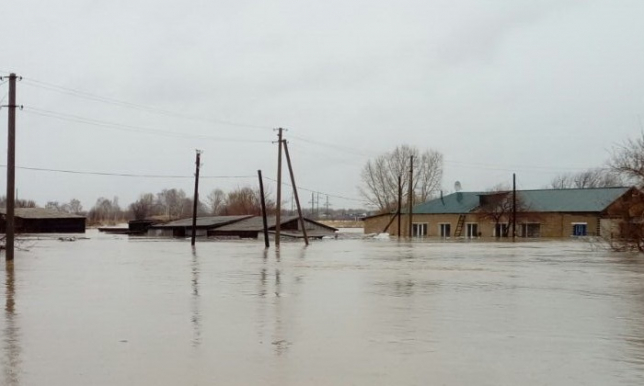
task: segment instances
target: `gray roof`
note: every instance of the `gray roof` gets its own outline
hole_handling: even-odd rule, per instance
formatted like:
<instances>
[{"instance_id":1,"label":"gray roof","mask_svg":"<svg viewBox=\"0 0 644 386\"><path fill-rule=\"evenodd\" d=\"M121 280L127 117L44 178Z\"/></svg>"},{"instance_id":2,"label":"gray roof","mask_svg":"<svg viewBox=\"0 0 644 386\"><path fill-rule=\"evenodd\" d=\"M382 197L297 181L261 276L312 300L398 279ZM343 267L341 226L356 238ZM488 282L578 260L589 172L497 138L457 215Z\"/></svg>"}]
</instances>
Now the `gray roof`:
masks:
<instances>
[{"instance_id":1,"label":"gray roof","mask_svg":"<svg viewBox=\"0 0 644 386\"><path fill-rule=\"evenodd\" d=\"M629 187L616 187L614 188L561 189L521 190L517 190L517 195L529 212L600 212L604 210L630 189ZM491 194L495 192L458 192L417 205L413 209L413 213L420 214L457 214L471 212L479 206L479 196Z\"/></svg>"},{"instance_id":2,"label":"gray roof","mask_svg":"<svg viewBox=\"0 0 644 386\"><path fill-rule=\"evenodd\" d=\"M245 215L241 215L239 216L219 216L201 217L197 217L196 222L197 227L213 227L225 225L239 221L253 216ZM187 218L183 219L161 224L155 224L150 228L171 228L192 227L192 218Z\"/></svg>"},{"instance_id":3,"label":"gray roof","mask_svg":"<svg viewBox=\"0 0 644 386\"><path fill-rule=\"evenodd\" d=\"M247 218L241 221L229 224L218 228L218 230L225 231L263 231L263 220L261 216L256 216L254 217ZM267 216L267 225L270 230L276 226L276 216ZM297 216L284 216L280 218L280 224L284 224L300 218ZM304 218L305 221L310 222L329 229L335 231L336 229L309 219Z\"/></svg>"},{"instance_id":4,"label":"gray roof","mask_svg":"<svg viewBox=\"0 0 644 386\"><path fill-rule=\"evenodd\" d=\"M14 208L14 216L18 218L29 219L58 219L81 218L85 218L85 216L67 213L49 209L41 208ZM6 208L0 208L0 214L6 215Z\"/></svg>"}]
</instances>

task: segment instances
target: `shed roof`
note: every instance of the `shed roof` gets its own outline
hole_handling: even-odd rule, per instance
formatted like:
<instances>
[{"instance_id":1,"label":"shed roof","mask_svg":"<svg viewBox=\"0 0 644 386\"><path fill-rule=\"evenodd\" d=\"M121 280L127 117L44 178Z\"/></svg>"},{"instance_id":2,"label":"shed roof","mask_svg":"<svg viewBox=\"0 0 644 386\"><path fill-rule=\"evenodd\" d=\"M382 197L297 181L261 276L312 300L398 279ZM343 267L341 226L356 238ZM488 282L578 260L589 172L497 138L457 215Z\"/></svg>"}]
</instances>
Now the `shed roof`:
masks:
<instances>
[{"instance_id":1,"label":"shed roof","mask_svg":"<svg viewBox=\"0 0 644 386\"><path fill-rule=\"evenodd\" d=\"M14 208L14 216L18 218L29 219L60 219L81 218L85 218L85 216L67 213L49 209L41 208ZM0 215L6 215L6 208L0 208Z\"/></svg>"},{"instance_id":2,"label":"shed roof","mask_svg":"<svg viewBox=\"0 0 644 386\"><path fill-rule=\"evenodd\" d=\"M246 219L253 216L245 215L241 215L239 216L217 216L201 217L197 217L196 226L199 227L212 227L225 225L233 223L241 220ZM171 228L192 227L192 218L186 218L162 224L156 224L150 227L152 228Z\"/></svg>"},{"instance_id":3,"label":"shed roof","mask_svg":"<svg viewBox=\"0 0 644 386\"><path fill-rule=\"evenodd\" d=\"M226 225L218 228L218 230L225 231L263 231L263 220L261 216L253 216L255 217L250 217L237 222ZM276 216L267 216L267 225L270 230L276 226ZM300 218L297 216L285 216L280 218L280 224L284 224ZM310 222L333 231L337 230L337 229L314 221L306 218L304 218L305 221Z\"/></svg>"},{"instance_id":4,"label":"shed roof","mask_svg":"<svg viewBox=\"0 0 644 386\"><path fill-rule=\"evenodd\" d=\"M614 188L554 189L526 190L518 190L517 194L529 212L601 212L632 188L626 187L616 187ZM471 212L479 206L479 198L483 195L493 194L496 192L458 192L417 205L413 209L414 214L454 214Z\"/></svg>"}]
</instances>

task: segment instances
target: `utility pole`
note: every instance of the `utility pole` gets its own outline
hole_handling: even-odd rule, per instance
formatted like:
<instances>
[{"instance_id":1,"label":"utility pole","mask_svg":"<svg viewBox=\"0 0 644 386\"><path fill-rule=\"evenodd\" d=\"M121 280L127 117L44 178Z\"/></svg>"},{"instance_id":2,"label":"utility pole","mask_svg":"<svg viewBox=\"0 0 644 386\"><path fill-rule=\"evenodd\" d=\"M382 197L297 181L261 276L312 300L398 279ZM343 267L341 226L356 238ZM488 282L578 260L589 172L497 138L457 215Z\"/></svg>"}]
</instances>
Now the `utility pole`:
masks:
<instances>
[{"instance_id":1,"label":"utility pole","mask_svg":"<svg viewBox=\"0 0 644 386\"><path fill-rule=\"evenodd\" d=\"M260 195L261 195L260 199L262 210L263 228L264 234L265 248L269 248L270 246L268 233L267 216L266 212L265 195L264 191L262 175L261 170L258 170L258 174L260 190Z\"/></svg>"},{"instance_id":2,"label":"utility pole","mask_svg":"<svg viewBox=\"0 0 644 386\"><path fill-rule=\"evenodd\" d=\"M515 241L516 233L516 175L517 174L513 173L513 194L512 215L512 238L513 242Z\"/></svg>"},{"instance_id":3,"label":"utility pole","mask_svg":"<svg viewBox=\"0 0 644 386\"><path fill-rule=\"evenodd\" d=\"M325 211L325 215L327 219L330 217L329 209L330 205L329 201L329 197L330 196L326 195Z\"/></svg>"},{"instance_id":4,"label":"utility pole","mask_svg":"<svg viewBox=\"0 0 644 386\"><path fill-rule=\"evenodd\" d=\"M275 245L277 250L279 250L280 242L281 214L281 198L282 176L282 145L283 141L282 137L283 133L283 128L278 128L278 155L277 186L276 213L275 236Z\"/></svg>"},{"instance_id":5,"label":"utility pole","mask_svg":"<svg viewBox=\"0 0 644 386\"><path fill-rule=\"evenodd\" d=\"M413 154L410 158L409 182L408 193L408 237L411 238L413 237L412 229L413 219L413 213L412 215L414 197L413 196Z\"/></svg>"},{"instance_id":6,"label":"utility pole","mask_svg":"<svg viewBox=\"0 0 644 386\"><path fill-rule=\"evenodd\" d=\"M18 78L14 72L9 75L9 104L5 107L8 107L8 133L7 166L7 182L6 205L6 241L5 245L6 255L6 261L12 261L14 258L14 246L15 230L14 226L15 190L15 141L16 99L16 81Z\"/></svg>"},{"instance_id":7,"label":"utility pole","mask_svg":"<svg viewBox=\"0 0 644 386\"><path fill-rule=\"evenodd\" d=\"M311 218L315 218L315 211L314 213L315 207L315 193L313 192L311 192Z\"/></svg>"},{"instance_id":8,"label":"utility pole","mask_svg":"<svg viewBox=\"0 0 644 386\"><path fill-rule=\"evenodd\" d=\"M197 213L199 196L198 195L199 176L200 168L200 156L203 151L196 149L196 163L195 182L193 204L192 226L191 245L193 246L195 245L196 233L196 229Z\"/></svg>"},{"instance_id":9,"label":"utility pole","mask_svg":"<svg viewBox=\"0 0 644 386\"><path fill-rule=\"evenodd\" d=\"M303 217L298 195L291 161L288 149L287 143L285 140L283 144L286 157L288 167L290 175L292 187L293 187L293 193L297 207L300 224L302 228L303 238L304 236L305 245L309 246L309 242L305 224Z\"/></svg>"}]
</instances>

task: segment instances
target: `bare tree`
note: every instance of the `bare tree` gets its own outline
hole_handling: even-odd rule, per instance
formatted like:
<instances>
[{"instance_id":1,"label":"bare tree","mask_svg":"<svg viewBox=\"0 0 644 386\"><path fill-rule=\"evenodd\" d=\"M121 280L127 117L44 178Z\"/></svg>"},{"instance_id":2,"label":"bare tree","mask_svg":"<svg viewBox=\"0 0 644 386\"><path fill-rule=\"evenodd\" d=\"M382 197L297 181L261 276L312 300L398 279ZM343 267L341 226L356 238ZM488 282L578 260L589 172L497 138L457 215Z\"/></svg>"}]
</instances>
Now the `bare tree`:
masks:
<instances>
[{"instance_id":1,"label":"bare tree","mask_svg":"<svg viewBox=\"0 0 644 386\"><path fill-rule=\"evenodd\" d=\"M242 187L229 192L221 209L221 215L261 215L262 211L261 206L261 195L258 189L254 189L250 187ZM268 197L268 193L265 192L265 199L268 214L274 214L276 210L276 206L275 201Z\"/></svg>"},{"instance_id":2,"label":"bare tree","mask_svg":"<svg viewBox=\"0 0 644 386\"><path fill-rule=\"evenodd\" d=\"M620 175L629 182L641 187L644 186L644 131L640 136L635 139L630 139L613 151L609 164L612 170Z\"/></svg>"},{"instance_id":3,"label":"bare tree","mask_svg":"<svg viewBox=\"0 0 644 386\"><path fill-rule=\"evenodd\" d=\"M111 200L100 196L92 209L88 212L88 220L90 224L115 224L124 220L125 216L118 203L118 197L115 197Z\"/></svg>"},{"instance_id":4,"label":"bare tree","mask_svg":"<svg viewBox=\"0 0 644 386\"><path fill-rule=\"evenodd\" d=\"M550 187L556 189L587 188L620 187L624 185L624 182L620 175L611 169L599 168L593 168L582 172L574 173L561 174L555 177L550 183Z\"/></svg>"},{"instance_id":5,"label":"bare tree","mask_svg":"<svg viewBox=\"0 0 644 386\"><path fill-rule=\"evenodd\" d=\"M157 193L157 204L163 209L166 216L170 219L178 219L188 215L190 212L186 210L185 200L186 198L186 194L182 189L164 189L159 193Z\"/></svg>"},{"instance_id":6,"label":"bare tree","mask_svg":"<svg viewBox=\"0 0 644 386\"><path fill-rule=\"evenodd\" d=\"M417 148L406 145L396 147L393 151L381 155L367 162L362 171L361 176L362 184L359 188L361 194L370 204L378 208L379 212L388 212L397 205L398 195L398 177L401 176L403 191L407 192L410 183L409 179L410 157L414 156L413 189L416 201L423 202L427 200L439 190L442 179L443 163L443 157L440 152L429 149L421 153Z\"/></svg>"},{"instance_id":7,"label":"bare tree","mask_svg":"<svg viewBox=\"0 0 644 386\"><path fill-rule=\"evenodd\" d=\"M213 215L220 215L226 199L226 194L220 189L215 189L208 194L207 199L210 209L210 213Z\"/></svg>"},{"instance_id":8,"label":"bare tree","mask_svg":"<svg viewBox=\"0 0 644 386\"><path fill-rule=\"evenodd\" d=\"M132 214L136 220L140 220L145 219L152 215L156 204L154 195L151 193L146 193L140 195L139 199L131 204L130 204L129 208Z\"/></svg>"},{"instance_id":9,"label":"bare tree","mask_svg":"<svg viewBox=\"0 0 644 386\"><path fill-rule=\"evenodd\" d=\"M482 219L492 220L496 231L496 237L507 237L511 235L510 230L513 220L513 208L515 203L513 199L512 191L507 187L503 185L497 185L491 189L488 193L480 196L480 205L477 210L477 216ZM516 195L516 202L517 224L520 219L527 218L527 213L529 209L519 194Z\"/></svg>"}]
</instances>

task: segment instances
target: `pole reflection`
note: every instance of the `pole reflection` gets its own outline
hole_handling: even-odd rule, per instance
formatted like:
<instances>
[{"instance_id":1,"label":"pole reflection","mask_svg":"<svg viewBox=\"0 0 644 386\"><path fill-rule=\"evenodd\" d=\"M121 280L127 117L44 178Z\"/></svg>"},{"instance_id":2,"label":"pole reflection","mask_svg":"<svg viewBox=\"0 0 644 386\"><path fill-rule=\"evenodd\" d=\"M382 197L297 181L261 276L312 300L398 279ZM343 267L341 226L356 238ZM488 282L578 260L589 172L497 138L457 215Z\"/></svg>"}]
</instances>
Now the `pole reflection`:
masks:
<instances>
[{"instance_id":1,"label":"pole reflection","mask_svg":"<svg viewBox=\"0 0 644 386\"><path fill-rule=\"evenodd\" d=\"M191 271L192 277L191 281L192 291L192 312L191 321L193 328L193 336L192 343L193 347L198 347L201 343L202 339L201 328L200 294L199 291L199 263L196 249L193 245L192 252L192 258Z\"/></svg>"},{"instance_id":2,"label":"pole reflection","mask_svg":"<svg viewBox=\"0 0 644 386\"><path fill-rule=\"evenodd\" d=\"M17 321L17 316L15 310L15 286L14 261L6 261L6 275L5 288L6 292L5 313L5 327L3 333L3 350L5 355L4 366L4 385L13 386L19 385L19 377L21 360L20 357L21 350L19 342L19 327Z\"/></svg>"}]
</instances>

